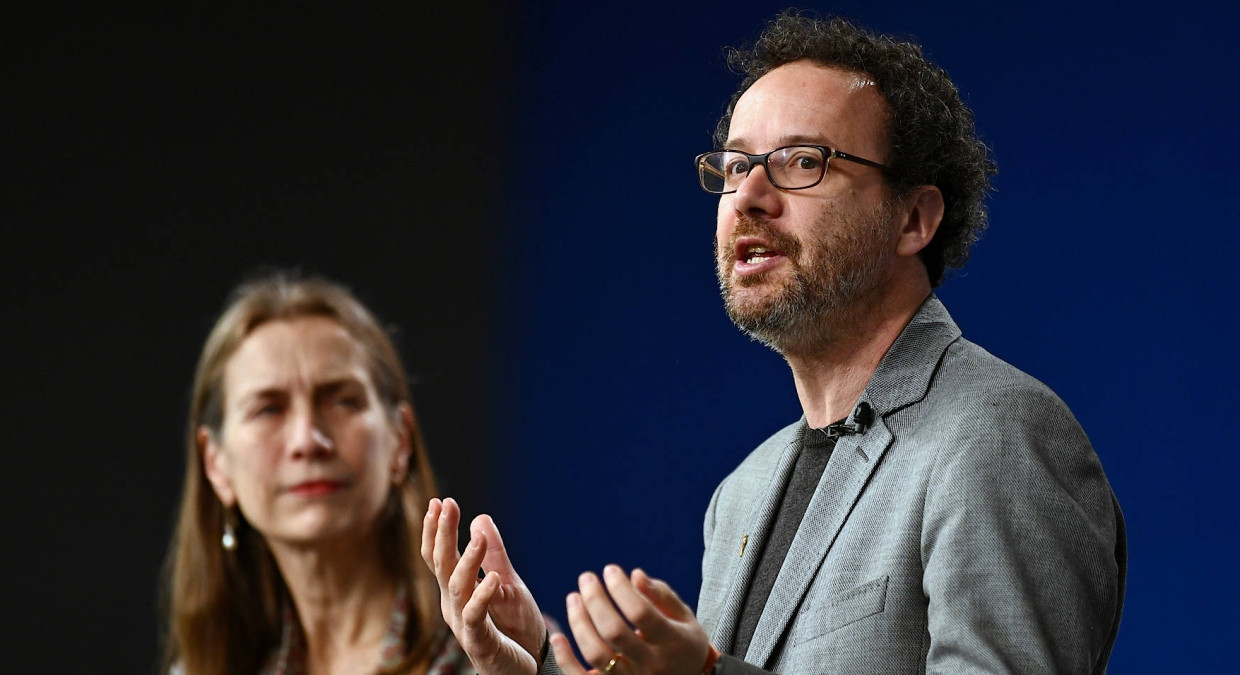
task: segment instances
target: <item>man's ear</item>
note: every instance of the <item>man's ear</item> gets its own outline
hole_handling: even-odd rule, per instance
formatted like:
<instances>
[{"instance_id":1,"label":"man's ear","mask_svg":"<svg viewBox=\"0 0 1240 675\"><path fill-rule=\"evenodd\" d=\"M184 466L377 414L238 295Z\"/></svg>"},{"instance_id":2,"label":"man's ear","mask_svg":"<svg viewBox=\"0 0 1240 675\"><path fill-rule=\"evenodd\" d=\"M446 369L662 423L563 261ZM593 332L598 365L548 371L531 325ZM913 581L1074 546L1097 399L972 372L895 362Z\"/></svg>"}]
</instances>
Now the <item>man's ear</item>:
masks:
<instances>
[{"instance_id":1,"label":"man's ear","mask_svg":"<svg viewBox=\"0 0 1240 675\"><path fill-rule=\"evenodd\" d=\"M944 214L945 207L941 191L937 187L927 185L915 189L906 199L904 205L907 210L907 216L901 225L897 245L897 253L902 256L915 256L928 245L936 233Z\"/></svg>"},{"instance_id":2,"label":"man's ear","mask_svg":"<svg viewBox=\"0 0 1240 675\"><path fill-rule=\"evenodd\" d=\"M417 433L416 422L411 406L406 403L401 403L398 408L397 446L393 456L391 470L391 479L393 484L400 484L407 476L414 435Z\"/></svg>"},{"instance_id":3,"label":"man's ear","mask_svg":"<svg viewBox=\"0 0 1240 675\"><path fill-rule=\"evenodd\" d=\"M196 442L202 458L204 472L218 498L225 508L232 507L236 501L235 494L228 471L227 462L228 458L210 430L205 426L200 426L196 432Z\"/></svg>"}]
</instances>

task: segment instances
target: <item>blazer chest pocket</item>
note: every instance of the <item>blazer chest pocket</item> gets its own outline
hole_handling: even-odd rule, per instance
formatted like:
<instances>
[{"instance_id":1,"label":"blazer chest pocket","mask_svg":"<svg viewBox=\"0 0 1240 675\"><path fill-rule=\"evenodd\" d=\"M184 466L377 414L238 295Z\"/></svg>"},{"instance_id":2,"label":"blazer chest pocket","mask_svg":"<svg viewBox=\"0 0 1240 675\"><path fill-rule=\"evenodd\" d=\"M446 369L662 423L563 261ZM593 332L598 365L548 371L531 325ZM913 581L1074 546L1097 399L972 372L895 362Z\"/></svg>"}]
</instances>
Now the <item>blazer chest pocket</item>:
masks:
<instances>
[{"instance_id":1,"label":"blazer chest pocket","mask_svg":"<svg viewBox=\"0 0 1240 675\"><path fill-rule=\"evenodd\" d=\"M885 575L831 596L822 604L813 603L802 608L800 622L804 627L795 643L800 643L820 637L873 615L883 612L885 607L889 576Z\"/></svg>"}]
</instances>

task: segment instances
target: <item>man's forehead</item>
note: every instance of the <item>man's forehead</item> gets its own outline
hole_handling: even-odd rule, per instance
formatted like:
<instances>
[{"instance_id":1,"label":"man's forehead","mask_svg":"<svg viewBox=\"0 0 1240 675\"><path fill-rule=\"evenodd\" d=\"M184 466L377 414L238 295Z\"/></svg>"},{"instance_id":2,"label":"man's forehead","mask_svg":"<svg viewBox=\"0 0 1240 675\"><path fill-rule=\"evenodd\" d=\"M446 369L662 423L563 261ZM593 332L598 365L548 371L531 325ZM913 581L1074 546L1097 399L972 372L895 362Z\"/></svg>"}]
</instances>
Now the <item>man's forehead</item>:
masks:
<instances>
[{"instance_id":1,"label":"man's forehead","mask_svg":"<svg viewBox=\"0 0 1240 675\"><path fill-rule=\"evenodd\" d=\"M849 129L865 134L868 127L880 133L889 110L872 77L865 73L801 60L779 66L759 78L737 101L730 120L728 142L729 147L759 140L750 135L762 135L762 142L832 144L830 136L849 135Z\"/></svg>"},{"instance_id":2,"label":"man's forehead","mask_svg":"<svg viewBox=\"0 0 1240 675\"><path fill-rule=\"evenodd\" d=\"M829 133L790 133L765 139L761 142L775 147L780 147L796 145L817 145L834 146L835 142ZM728 138L727 149L744 150L748 149L760 141L751 139L743 135L735 135Z\"/></svg>"},{"instance_id":3,"label":"man's forehead","mask_svg":"<svg viewBox=\"0 0 1240 675\"><path fill-rule=\"evenodd\" d=\"M855 91L867 88L874 88L877 93L877 84L868 73L853 71L846 71L852 84L851 89Z\"/></svg>"},{"instance_id":4,"label":"man's forehead","mask_svg":"<svg viewBox=\"0 0 1240 675\"><path fill-rule=\"evenodd\" d=\"M885 103L873 78L867 73L822 64L807 60L800 60L778 66L757 79L737 101L737 108L747 99L764 98L776 99L820 111L842 98L865 97L867 92L877 97L877 102Z\"/></svg>"}]
</instances>

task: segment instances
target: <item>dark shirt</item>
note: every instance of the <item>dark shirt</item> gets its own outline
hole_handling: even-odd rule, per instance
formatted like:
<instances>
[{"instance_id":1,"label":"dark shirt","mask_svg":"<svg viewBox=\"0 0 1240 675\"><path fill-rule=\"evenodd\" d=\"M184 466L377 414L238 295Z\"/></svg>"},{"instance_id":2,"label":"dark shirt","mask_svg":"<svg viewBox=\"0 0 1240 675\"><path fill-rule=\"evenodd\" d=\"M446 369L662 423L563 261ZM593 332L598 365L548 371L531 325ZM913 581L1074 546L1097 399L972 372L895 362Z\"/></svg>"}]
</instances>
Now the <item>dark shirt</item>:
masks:
<instances>
[{"instance_id":1,"label":"dark shirt","mask_svg":"<svg viewBox=\"0 0 1240 675\"><path fill-rule=\"evenodd\" d=\"M758 565L748 589L730 653L740 658L744 657L773 586L801 521L825 470L829 459L839 437L851 432L844 424L846 420L841 420L821 429L811 428L803 422L797 440L799 447L796 463L783 494L778 512L767 540L763 542Z\"/></svg>"}]
</instances>

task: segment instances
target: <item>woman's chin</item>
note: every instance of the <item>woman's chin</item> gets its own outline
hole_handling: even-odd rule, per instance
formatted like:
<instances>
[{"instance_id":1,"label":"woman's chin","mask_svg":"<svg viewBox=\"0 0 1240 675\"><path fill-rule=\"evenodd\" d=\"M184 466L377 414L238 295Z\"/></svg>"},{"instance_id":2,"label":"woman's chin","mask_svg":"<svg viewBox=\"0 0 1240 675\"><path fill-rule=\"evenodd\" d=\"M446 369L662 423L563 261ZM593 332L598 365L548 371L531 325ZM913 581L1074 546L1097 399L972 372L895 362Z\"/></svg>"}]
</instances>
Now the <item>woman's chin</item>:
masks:
<instances>
[{"instance_id":1,"label":"woman's chin","mask_svg":"<svg viewBox=\"0 0 1240 675\"><path fill-rule=\"evenodd\" d=\"M356 545L366 538L366 533L372 529L358 526L352 523L326 519L317 521L298 523L296 527L284 528L265 537L269 544L299 549L329 549Z\"/></svg>"}]
</instances>

